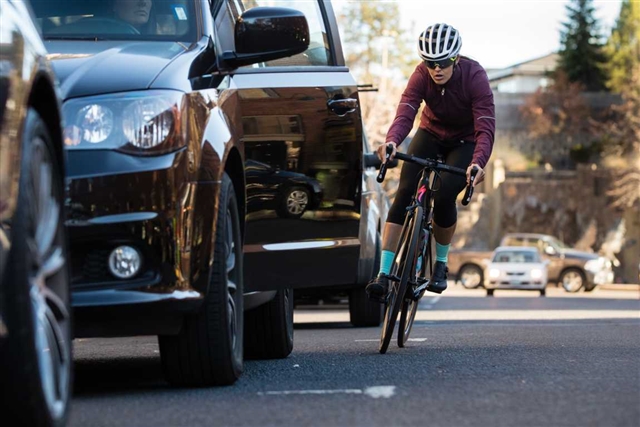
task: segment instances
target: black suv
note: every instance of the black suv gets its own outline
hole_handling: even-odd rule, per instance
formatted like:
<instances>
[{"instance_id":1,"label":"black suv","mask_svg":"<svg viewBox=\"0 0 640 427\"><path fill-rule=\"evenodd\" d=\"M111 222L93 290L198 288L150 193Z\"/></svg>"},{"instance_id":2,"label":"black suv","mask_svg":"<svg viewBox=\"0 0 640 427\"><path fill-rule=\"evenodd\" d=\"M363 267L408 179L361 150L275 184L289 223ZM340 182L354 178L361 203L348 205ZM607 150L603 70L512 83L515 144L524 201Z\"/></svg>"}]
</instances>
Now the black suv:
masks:
<instances>
[{"instance_id":1,"label":"black suv","mask_svg":"<svg viewBox=\"0 0 640 427\"><path fill-rule=\"evenodd\" d=\"M363 285L373 273L378 229L383 221L371 177L364 179L365 157L357 87L345 64L330 1L288 0L286 8L261 7L273 3L267 0L111 0L107 1L33 0L54 69L61 80L70 183L68 224L70 233L72 289L76 336L158 335L165 376L173 384L202 385L233 383L243 370L243 357L286 358L293 346L293 287L351 286L362 296ZM362 316L370 316L372 304L360 298Z\"/></svg>"}]
</instances>

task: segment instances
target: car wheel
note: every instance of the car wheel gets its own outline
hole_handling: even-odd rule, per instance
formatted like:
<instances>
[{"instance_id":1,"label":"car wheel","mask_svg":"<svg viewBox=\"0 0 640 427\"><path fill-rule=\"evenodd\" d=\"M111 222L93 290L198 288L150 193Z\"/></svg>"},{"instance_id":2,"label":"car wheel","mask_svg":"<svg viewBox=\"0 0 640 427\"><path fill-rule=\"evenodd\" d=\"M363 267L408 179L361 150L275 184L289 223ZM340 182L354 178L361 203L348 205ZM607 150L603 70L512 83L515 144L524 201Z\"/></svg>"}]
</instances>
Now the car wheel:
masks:
<instances>
[{"instance_id":1,"label":"car wheel","mask_svg":"<svg viewBox=\"0 0 640 427\"><path fill-rule=\"evenodd\" d=\"M362 327L379 326L384 316L384 305L376 301L372 301L368 296L365 289L366 284L361 287L352 290L349 294L349 307L350 321L353 326ZM376 252L373 269L373 274L376 275L380 268L381 246L381 242L379 233L376 240Z\"/></svg>"},{"instance_id":2,"label":"car wheel","mask_svg":"<svg viewBox=\"0 0 640 427\"><path fill-rule=\"evenodd\" d=\"M477 288L481 286L483 282L483 272L481 268L477 266L472 264L464 265L460 270L459 275L459 279L464 288L471 289Z\"/></svg>"},{"instance_id":3,"label":"car wheel","mask_svg":"<svg viewBox=\"0 0 640 427\"><path fill-rule=\"evenodd\" d=\"M303 187L292 187L286 190L283 195L278 209L278 213L281 217L290 218L298 218L302 216L306 210L310 202L310 194L308 190Z\"/></svg>"},{"instance_id":4,"label":"car wheel","mask_svg":"<svg viewBox=\"0 0 640 427\"><path fill-rule=\"evenodd\" d=\"M225 172L222 179L219 197L220 205L216 227L215 246L209 288L199 312L185 318L182 329L178 335L159 336L160 353L165 377L172 385L189 386L231 385L239 378L243 370L243 262L239 215L233 184Z\"/></svg>"},{"instance_id":5,"label":"car wheel","mask_svg":"<svg viewBox=\"0 0 640 427\"><path fill-rule=\"evenodd\" d=\"M575 293L579 291L584 285L586 281L583 273L578 269L572 268L566 270L562 273L560 278L560 282L562 286L566 292Z\"/></svg>"},{"instance_id":6,"label":"car wheel","mask_svg":"<svg viewBox=\"0 0 640 427\"><path fill-rule=\"evenodd\" d=\"M5 320L8 332L6 347L0 354L0 376L2 380L0 399L3 409L3 418L10 419L12 425L63 426L66 422L71 391L72 360L71 351L71 322L69 306L69 279L63 209L64 185L63 171L56 161L52 140L44 122L35 110L28 109L24 128L18 203L12 226L12 247L8 261L7 281L4 287Z\"/></svg>"},{"instance_id":7,"label":"car wheel","mask_svg":"<svg viewBox=\"0 0 640 427\"><path fill-rule=\"evenodd\" d=\"M486 294L487 297L493 297L494 295L494 289L487 289Z\"/></svg>"},{"instance_id":8,"label":"car wheel","mask_svg":"<svg viewBox=\"0 0 640 427\"><path fill-rule=\"evenodd\" d=\"M286 288L278 291L274 299L267 303L245 313L245 334L244 352L246 359L278 359L287 357L293 351L293 338L294 334L293 319L293 289Z\"/></svg>"},{"instance_id":9,"label":"car wheel","mask_svg":"<svg viewBox=\"0 0 640 427\"><path fill-rule=\"evenodd\" d=\"M539 291L540 293L540 297L545 297L546 295L546 289L543 289Z\"/></svg>"}]
</instances>

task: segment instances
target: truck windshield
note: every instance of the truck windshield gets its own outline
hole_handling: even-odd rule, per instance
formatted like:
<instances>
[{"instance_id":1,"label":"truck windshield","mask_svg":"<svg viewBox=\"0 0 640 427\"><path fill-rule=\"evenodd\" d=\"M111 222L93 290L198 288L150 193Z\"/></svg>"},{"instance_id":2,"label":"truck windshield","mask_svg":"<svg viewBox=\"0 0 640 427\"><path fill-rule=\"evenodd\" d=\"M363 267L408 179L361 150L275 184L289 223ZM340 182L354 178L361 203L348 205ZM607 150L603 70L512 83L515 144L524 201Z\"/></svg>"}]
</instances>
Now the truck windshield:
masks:
<instances>
[{"instance_id":1,"label":"truck windshield","mask_svg":"<svg viewBox=\"0 0 640 427\"><path fill-rule=\"evenodd\" d=\"M69 39L74 40L147 40L170 41L195 41L196 18L194 14L193 0L32 0L33 9L45 40Z\"/></svg>"}]
</instances>

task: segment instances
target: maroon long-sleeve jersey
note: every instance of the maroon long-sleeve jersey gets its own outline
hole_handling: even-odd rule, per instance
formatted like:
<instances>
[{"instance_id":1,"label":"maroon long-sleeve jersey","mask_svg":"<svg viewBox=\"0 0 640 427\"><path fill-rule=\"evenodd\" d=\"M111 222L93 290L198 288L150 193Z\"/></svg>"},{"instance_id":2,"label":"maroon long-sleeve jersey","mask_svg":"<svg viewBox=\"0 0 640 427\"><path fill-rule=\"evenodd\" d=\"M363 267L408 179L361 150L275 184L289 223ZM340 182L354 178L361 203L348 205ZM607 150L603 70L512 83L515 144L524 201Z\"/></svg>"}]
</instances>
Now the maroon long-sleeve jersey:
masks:
<instances>
[{"instance_id":1,"label":"maroon long-sleeve jersey","mask_svg":"<svg viewBox=\"0 0 640 427\"><path fill-rule=\"evenodd\" d=\"M387 134L386 142L401 143L412 129L414 120L422 101L426 103L420 122L420 127L443 141L474 140L476 145L472 161L484 168L489 160L493 146L495 131L495 111L493 95L486 72L480 64L470 59L461 57L450 80L444 85L437 85L430 76L425 63L419 64L410 78L397 109L396 116Z\"/></svg>"}]
</instances>

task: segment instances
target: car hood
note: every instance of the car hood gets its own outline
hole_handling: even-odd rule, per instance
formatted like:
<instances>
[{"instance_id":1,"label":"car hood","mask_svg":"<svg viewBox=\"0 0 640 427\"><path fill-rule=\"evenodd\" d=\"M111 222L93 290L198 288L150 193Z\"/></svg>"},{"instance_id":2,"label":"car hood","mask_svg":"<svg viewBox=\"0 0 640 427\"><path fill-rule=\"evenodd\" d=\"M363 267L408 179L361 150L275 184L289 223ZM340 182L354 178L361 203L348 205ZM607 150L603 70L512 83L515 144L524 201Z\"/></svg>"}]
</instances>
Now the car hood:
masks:
<instances>
[{"instance_id":1,"label":"car hood","mask_svg":"<svg viewBox=\"0 0 640 427\"><path fill-rule=\"evenodd\" d=\"M142 90L147 89L167 65L186 50L184 46L176 42L134 41L91 41L66 40L62 41L47 41L46 46L55 71L61 83L61 90L64 99L124 91Z\"/></svg>"},{"instance_id":2,"label":"car hood","mask_svg":"<svg viewBox=\"0 0 640 427\"><path fill-rule=\"evenodd\" d=\"M598 259L599 255L598 254L582 251L571 249L562 249L562 254L567 258L577 259L584 260Z\"/></svg>"}]
</instances>

